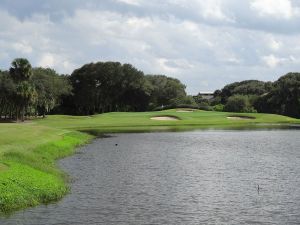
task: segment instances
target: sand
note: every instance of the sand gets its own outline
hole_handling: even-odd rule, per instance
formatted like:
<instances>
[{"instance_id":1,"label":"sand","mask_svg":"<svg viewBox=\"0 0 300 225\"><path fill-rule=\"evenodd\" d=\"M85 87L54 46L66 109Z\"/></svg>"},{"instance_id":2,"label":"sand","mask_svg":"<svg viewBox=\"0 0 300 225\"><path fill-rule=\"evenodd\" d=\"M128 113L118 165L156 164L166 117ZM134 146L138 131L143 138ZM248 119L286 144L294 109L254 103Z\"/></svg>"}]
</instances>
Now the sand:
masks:
<instances>
[{"instance_id":1,"label":"sand","mask_svg":"<svg viewBox=\"0 0 300 225\"><path fill-rule=\"evenodd\" d=\"M243 116L228 116L227 119L238 120L250 120L255 119L255 118Z\"/></svg>"},{"instance_id":2,"label":"sand","mask_svg":"<svg viewBox=\"0 0 300 225\"><path fill-rule=\"evenodd\" d=\"M175 117L167 116L157 116L155 117L151 117L151 120L155 120L166 121L175 121L179 120Z\"/></svg>"}]
</instances>

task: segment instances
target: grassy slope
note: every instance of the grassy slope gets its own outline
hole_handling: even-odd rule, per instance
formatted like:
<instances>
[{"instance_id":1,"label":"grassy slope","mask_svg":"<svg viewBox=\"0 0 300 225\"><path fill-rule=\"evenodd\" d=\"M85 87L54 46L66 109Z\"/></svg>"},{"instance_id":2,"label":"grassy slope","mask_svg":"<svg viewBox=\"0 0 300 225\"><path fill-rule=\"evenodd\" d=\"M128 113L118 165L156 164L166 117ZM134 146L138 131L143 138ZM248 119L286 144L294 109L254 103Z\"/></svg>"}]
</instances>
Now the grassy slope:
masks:
<instances>
[{"instance_id":1,"label":"grassy slope","mask_svg":"<svg viewBox=\"0 0 300 225\"><path fill-rule=\"evenodd\" d=\"M85 143L90 140L93 136L77 131L88 131L94 134L106 132L155 131L163 130L219 127L237 127L263 123L300 123L300 121L287 117L277 115L259 114L243 114L250 116L255 116L256 120L230 120L226 118L229 115L234 115L233 113L213 112L200 111L189 113L180 113L175 110L169 110L160 112L130 113L108 113L99 115L78 117L72 116L50 116L45 119L35 120L29 123L19 124L13 123L9 124L5 123L0 124L0 211L4 212L41 203L46 203L61 198L67 191L63 173L55 167L55 160L62 157L72 154L75 146ZM172 115L181 118L177 121L154 121L149 118L157 115Z\"/></svg>"},{"instance_id":2,"label":"grassy slope","mask_svg":"<svg viewBox=\"0 0 300 225\"><path fill-rule=\"evenodd\" d=\"M63 174L55 166L55 159L69 155L73 152L76 145L82 144L89 140L90 136L86 134L74 131L67 131L60 129L55 129L43 126L39 126L34 124L0 124L0 211L5 212L20 208L36 205L40 203L45 203L56 200L62 197L68 190L65 184Z\"/></svg>"}]
</instances>

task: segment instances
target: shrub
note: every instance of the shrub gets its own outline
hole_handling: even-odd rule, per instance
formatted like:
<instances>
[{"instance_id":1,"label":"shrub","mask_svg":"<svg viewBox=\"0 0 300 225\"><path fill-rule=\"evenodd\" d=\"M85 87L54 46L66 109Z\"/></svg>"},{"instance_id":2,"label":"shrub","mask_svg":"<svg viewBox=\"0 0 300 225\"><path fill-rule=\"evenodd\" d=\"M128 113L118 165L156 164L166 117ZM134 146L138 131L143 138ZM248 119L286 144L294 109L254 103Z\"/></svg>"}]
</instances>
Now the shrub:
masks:
<instances>
[{"instance_id":1,"label":"shrub","mask_svg":"<svg viewBox=\"0 0 300 225\"><path fill-rule=\"evenodd\" d=\"M227 102L224 108L224 111L233 112L257 112L251 104L248 96L239 95L235 95L230 97L229 97Z\"/></svg>"},{"instance_id":2,"label":"shrub","mask_svg":"<svg viewBox=\"0 0 300 225\"><path fill-rule=\"evenodd\" d=\"M216 111L221 111L219 112L224 111L224 105L222 104L218 104L214 106L213 105L213 110Z\"/></svg>"}]
</instances>

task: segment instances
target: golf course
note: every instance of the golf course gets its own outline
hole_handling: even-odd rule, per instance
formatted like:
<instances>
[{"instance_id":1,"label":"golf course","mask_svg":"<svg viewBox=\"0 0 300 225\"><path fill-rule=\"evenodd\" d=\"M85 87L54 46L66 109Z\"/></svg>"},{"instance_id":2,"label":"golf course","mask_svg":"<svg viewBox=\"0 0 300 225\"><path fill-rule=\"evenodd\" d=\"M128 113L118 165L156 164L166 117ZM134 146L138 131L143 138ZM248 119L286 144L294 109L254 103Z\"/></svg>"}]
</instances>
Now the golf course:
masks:
<instances>
[{"instance_id":1,"label":"golf course","mask_svg":"<svg viewBox=\"0 0 300 225\"><path fill-rule=\"evenodd\" d=\"M50 115L43 119L39 118L28 120L22 123L8 123L4 122L0 123L0 212L5 213L22 208L33 206L43 203L49 203L61 199L68 191L68 176L61 171L56 165L56 160L63 157L73 154L76 150L76 146L86 144L94 138L108 133L143 132L180 131L198 129L233 129L273 127L295 125L300 124L300 120L273 114L247 113L234 113L181 109L172 109L168 110L151 112L134 112L130 113L116 112L100 114L92 116L78 116Z\"/></svg>"}]
</instances>

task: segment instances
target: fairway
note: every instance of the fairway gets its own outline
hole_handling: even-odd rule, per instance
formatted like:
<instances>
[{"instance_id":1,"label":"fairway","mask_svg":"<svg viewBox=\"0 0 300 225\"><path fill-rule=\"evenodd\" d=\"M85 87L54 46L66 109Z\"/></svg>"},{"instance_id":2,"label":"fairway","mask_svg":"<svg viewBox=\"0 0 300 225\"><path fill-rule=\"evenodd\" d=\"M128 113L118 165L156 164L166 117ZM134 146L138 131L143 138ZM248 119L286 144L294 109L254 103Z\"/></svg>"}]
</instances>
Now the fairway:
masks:
<instances>
[{"instance_id":1,"label":"fairway","mask_svg":"<svg viewBox=\"0 0 300 225\"><path fill-rule=\"evenodd\" d=\"M168 126L166 129L186 127L191 129L194 128L225 127L246 126L264 123L265 124L280 124L299 123L299 120L284 116L272 114L248 113L234 113L220 112L204 111L198 110L190 113L182 112L177 112L180 110L175 110L168 110L153 112L115 112L107 113L91 116L66 116L58 115L48 116L47 118L33 121L34 124L55 128L78 130L87 129L97 129L100 131L119 131L128 129L131 130L135 128L145 129L145 131L153 129L160 126ZM175 121L159 121L151 120L152 117L174 117L179 119ZM233 117L235 116L252 117L256 118L251 120L246 120L232 121L226 117Z\"/></svg>"},{"instance_id":2,"label":"fairway","mask_svg":"<svg viewBox=\"0 0 300 225\"><path fill-rule=\"evenodd\" d=\"M184 109L176 109L156 112L136 112L132 113L118 112L107 113L91 116L77 116L51 115L44 119L36 119L23 123L0 123L0 211L5 212L17 209L58 200L68 192L66 184L66 175L57 169L55 162L56 159L70 155L74 152L76 146L85 144L95 136L105 133L120 132L129 132L170 131L213 128L220 129L225 128L229 129L233 128L254 127L257 125L277 125L300 124L300 120L278 115L249 113L245 114L237 113L214 112L197 110L189 113ZM179 118L176 120L152 120L153 117L166 117ZM228 119L242 117L255 119Z\"/></svg>"}]
</instances>

